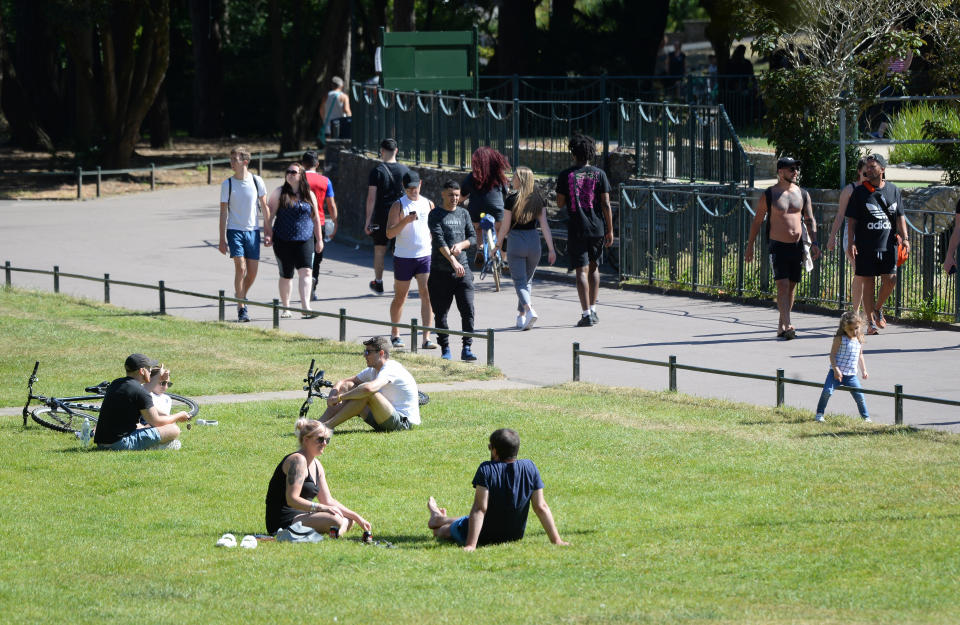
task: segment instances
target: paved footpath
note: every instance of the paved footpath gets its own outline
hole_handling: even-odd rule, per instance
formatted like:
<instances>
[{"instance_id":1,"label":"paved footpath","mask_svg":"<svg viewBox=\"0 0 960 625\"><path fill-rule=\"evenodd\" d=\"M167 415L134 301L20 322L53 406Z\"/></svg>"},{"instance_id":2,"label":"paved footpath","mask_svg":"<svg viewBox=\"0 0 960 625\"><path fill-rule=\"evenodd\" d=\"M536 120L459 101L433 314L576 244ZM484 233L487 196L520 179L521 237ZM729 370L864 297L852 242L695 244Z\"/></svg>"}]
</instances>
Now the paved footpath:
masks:
<instances>
[{"instance_id":1,"label":"paved footpath","mask_svg":"<svg viewBox=\"0 0 960 625\"><path fill-rule=\"evenodd\" d=\"M838 319L834 316L796 313L793 322L799 330L797 340L786 342L775 340L775 309L604 288L600 294L598 327L576 328L580 308L573 285L537 280L533 296L540 319L534 330L523 332L514 329L516 298L508 278L501 293L494 292L489 278L478 282L476 327L496 329L495 361L513 385L551 385L571 380L573 341L586 350L664 361L672 354L683 364L770 375L783 368L787 377L822 382L828 370L828 352ZM217 185L161 191L80 202L0 201L0 261L9 260L14 266L61 271L148 283L164 280L169 287L214 294L221 288L232 294L232 262L217 252L218 190ZM960 400L960 388L953 379L960 347L960 332L891 325L879 336L869 338L865 349L870 378L865 387L889 391L899 382L907 393ZM387 320L390 291L379 297L368 291L372 251L334 242L328 245L321 271L318 310L333 312L345 307L349 315ZM776 399L774 382L678 371L679 391L770 406ZM666 368L583 357L581 364L581 380L658 390L668 387ZM907 424L960 431L960 408L907 401L904 407ZM193 319L216 320L217 302L167 294L167 313ZM259 276L249 297L270 302L277 294L277 272L272 250L264 248ZM157 291L113 286L110 297L113 304L141 310L158 310ZM281 328L313 336L338 337L337 319L281 320ZM786 403L808 409L812 417L820 389L787 385ZM62 278L61 291L97 299L104 297L101 283ZM866 397L875 422L893 422L893 398ZM52 290L52 276L13 273L13 285ZM346 335L353 341L387 329L349 321ZM855 405L848 393L836 393L829 410L856 415ZM252 325L270 327L273 318L269 309L251 307ZM416 299L407 302L403 318L420 317ZM475 350L484 362L485 341L475 341ZM455 307L450 317L454 329L460 326ZM459 355L459 339L451 337L455 357ZM235 308L230 306L227 319L235 319ZM344 205L340 211L363 209ZM267 180L271 188L280 181Z\"/></svg>"}]
</instances>

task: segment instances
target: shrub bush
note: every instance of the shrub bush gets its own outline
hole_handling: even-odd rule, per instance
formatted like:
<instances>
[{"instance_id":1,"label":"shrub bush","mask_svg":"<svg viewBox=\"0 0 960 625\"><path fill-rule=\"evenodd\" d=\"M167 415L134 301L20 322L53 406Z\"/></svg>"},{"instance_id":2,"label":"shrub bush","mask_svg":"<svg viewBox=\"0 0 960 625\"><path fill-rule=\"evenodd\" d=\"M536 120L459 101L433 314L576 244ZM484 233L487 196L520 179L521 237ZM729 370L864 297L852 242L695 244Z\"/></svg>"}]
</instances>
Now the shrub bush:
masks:
<instances>
[{"instance_id":1,"label":"shrub bush","mask_svg":"<svg viewBox=\"0 0 960 625\"><path fill-rule=\"evenodd\" d=\"M888 137L895 140L915 140L925 138L925 123L930 122L937 122L949 131L960 135L960 117L954 109L940 105L931 105L926 101L903 107L894 115L888 128ZM940 153L935 145L913 144L901 144L894 147L890 154L890 163L909 163L926 166L943 164Z\"/></svg>"}]
</instances>

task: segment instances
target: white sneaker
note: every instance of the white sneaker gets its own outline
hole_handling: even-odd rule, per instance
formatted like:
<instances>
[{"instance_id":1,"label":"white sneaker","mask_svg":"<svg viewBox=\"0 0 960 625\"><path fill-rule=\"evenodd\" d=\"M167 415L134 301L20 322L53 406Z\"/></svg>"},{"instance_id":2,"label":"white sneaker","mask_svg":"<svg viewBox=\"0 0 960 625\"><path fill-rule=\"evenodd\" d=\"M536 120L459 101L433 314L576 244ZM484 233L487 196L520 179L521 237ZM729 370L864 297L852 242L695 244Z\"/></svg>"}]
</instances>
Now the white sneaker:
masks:
<instances>
[{"instance_id":1,"label":"white sneaker","mask_svg":"<svg viewBox=\"0 0 960 625\"><path fill-rule=\"evenodd\" d=\"M523 329L523 327L525 323L525 315L523 314L518 314L516 318L516 328L519 329Z\"/></svg>"},{"instance_id":2,"label":"white sneaker","mask_svg":"<svg viewBox=\"0 0 960 625\"><path fill-rule=\"evenodd\" d=\"M245 535L239 544L240 547L247 549L255 549L257 546L257 539L252 535Z\"/></svg>"},{"instance_id":3,"label":"white sneaker","mask_svg":"<svg viewBox=\"0 0 960 625\"><path fill-rule=\"evenodd\" d=\"M869 417L864 417L863 420L863 422L868 423L872 423L872 419Z\"/></svg>"},{"instance_id":4,"label":"white sneaker","mask_svg":"<svg viewBox=\"0 0 960 625\"><path fill-rule=\"evenodd\" d=\"M216 542L216 546L221 547L232 548L237 546L237 542L235 536L230 533L226 533Z\"/></svg>"},{"instance_id":5,"label":"white sneaker","mask_svg":"<svg viewBox=\"0 0 960 625\"><path fill-rule=\"evenodd\" d=\"M824 418L823 415L816 415L815 417L815 421L818 422L824 422Z\"/></svg>"},{"instance_id":6,"label":"white sneaker","mask_svg":"<svg viewBox=\"0 0 960 625\"><path fill-rule=\"evenodd\" d=\"M158 445L153 448L157 449L174 450L179 450L182 445L180 439L175 439L164 445Z\"/></svg>"},{"instance_id":7,"label":"white sneaker","mask_svg":"<svg viewBox=\"0 0 960 625\"><path fill-rule=\"evenodd\" d=\"M530 308L525 315L525 319L524 324L522 329L527 330L531 329L535 324L538 318L538 317L534 309Z\"/></svg>"}]
</instances>

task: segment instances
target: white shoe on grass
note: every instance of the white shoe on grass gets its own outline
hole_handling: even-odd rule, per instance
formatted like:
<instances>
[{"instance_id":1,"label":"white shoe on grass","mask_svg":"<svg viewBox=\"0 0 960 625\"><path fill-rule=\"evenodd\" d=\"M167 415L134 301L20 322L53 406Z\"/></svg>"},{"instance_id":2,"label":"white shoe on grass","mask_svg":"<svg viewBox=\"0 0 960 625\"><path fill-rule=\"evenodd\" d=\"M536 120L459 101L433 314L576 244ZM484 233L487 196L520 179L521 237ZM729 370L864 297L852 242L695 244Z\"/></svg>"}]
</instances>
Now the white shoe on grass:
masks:
<instances>
[{"instance_id":1,"label":"white shoe on grass","mask_svg":"<svg viewBox=\"0 0 960 625\"><path fill-rule=\"evenodd\" d=\"M251 535L245 535L239 544L240 548L251 549L255 549L257 546L257 540L255 536Z\"/></svg>"},{"instance_id":2,"label":"white shoe on grass","mask_svg":"<svg viewBox=\"0 0 960 625\"><path fill-rule=\"evenodd\" d=\"M235 536L230 533L226 533L216 542L216 546L221 547L232 548L237 546L237 542Z\"/></svg>"}]
</instances>

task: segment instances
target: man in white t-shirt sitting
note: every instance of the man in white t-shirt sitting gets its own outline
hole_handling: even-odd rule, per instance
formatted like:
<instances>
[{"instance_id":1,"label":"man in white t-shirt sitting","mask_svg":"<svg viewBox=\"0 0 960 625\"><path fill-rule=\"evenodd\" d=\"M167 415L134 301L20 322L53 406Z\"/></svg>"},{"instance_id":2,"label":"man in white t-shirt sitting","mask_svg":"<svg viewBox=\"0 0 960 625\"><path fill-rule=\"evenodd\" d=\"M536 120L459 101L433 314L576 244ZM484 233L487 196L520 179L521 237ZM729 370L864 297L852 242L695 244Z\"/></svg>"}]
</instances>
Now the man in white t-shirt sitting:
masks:
<instances>
[{"instance_id":1,"label":"man in white t-shirt sitting","mask_svg":"<svg viewBox=\"0 0 960 625\"><path fill-rule=\"evenodd\" d=\"M354 377L341 380L335 383L327 399L328 408L320 418L321 423L332 429L353 417L360 417L376 431L408 430L420 423L418 387L412 375L398 362L390 359L389 353L391 345L386 337L376 336L364 342L364 357L368 366Z\"/></svg>"}]
</instances>

